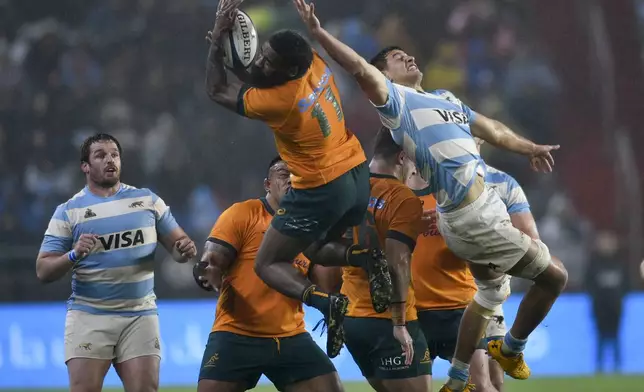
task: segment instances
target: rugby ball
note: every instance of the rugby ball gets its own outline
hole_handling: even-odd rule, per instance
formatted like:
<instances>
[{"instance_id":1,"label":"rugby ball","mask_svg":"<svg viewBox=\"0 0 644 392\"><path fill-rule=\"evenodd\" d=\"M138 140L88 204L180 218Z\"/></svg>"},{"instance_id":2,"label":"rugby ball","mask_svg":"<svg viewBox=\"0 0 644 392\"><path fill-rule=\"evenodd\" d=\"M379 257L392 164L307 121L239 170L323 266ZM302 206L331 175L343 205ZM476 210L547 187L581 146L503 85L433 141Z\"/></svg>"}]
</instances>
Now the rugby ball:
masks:
<instances>
[{"instance_id":1,"label":"rugby ball","mask_svg":"<svg viewBox=\"0 0 644 392\"><path fill-rule=\"evenodd\" d=\"M233 26L223 43L224 55L224 65L230 69L245 70L253 63L258 49L258 36L254 25L250 17L242 11L238 10L236 14Z\"/></svg>"}]
</instances>

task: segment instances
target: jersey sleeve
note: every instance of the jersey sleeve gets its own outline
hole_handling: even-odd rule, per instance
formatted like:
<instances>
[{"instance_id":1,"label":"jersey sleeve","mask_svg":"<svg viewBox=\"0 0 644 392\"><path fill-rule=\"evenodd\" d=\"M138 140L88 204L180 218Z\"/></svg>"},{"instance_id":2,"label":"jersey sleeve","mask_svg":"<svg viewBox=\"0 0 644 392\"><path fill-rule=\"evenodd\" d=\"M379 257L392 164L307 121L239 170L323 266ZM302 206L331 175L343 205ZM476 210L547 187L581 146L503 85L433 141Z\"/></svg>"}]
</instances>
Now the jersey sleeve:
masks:
<instances>
[{"instance_id":1,"label":"jersey sleeve","mask_svg":"<svg viewBox=\"0 0 644 392\"><path fill-rule=\"evenodd\" d=\"M386 79L388 91L388 95L386 103L382 106L374 105L378 112L382 124L386 127L393 131L395 131L399 129L401 125L401 121L405 100L404 93L397 88L390 80Z\"/></svg>"},{"instance_id":2,"label":"jersey sleeve","mask_svg":"<svg viewBox=\"0 0 644 392\"><path fill-rule=\"evenodd\" d=\"M283 108L280 100L275 99L275 89L270 88L266 89L255 88L248 85L244 85L239 93L237 108L238 113L244 116L252 119L263 120L273 119L283 111Z\"/></svg>"},{"instance_id":3,"label":"jersey sleeve","mask_svg":"<svg viewBox=\"0 0 644 392\"><path fill-rule=\"evenodd\" d=\"M421 220L423 211L421 200L410 191L408 195L399 195L397 203L393 203L393 209L388 212L388 229L385 237L400 241L408 245L412 252L415 246L417 237L421 234L422 228Z\"/></svg>"},{"instance_id":4,"label":"jersey sleeve","mask_svg":"<svg viewBox=\"0 0 644 392\"><path fill-rule=\"evenodd\" d=\"M249 212L243 204L237 203L230 207L221 214L212 228L209 235L208 241L221 245L229 249L235 253L239 252L243 246L246 230L248 223Z\"/></svg>"},{"instance_id":5,"label":"jersey sleeve","mask_svg":"<svg viewBox=\"0 0 644 392\"><path fill-rule=\"evenodd\" d=\"M151 191L150 191L152 198L154 212L155 216L156 224L156 229L160 236L163 237L171 232L179 226L171 212L169 206L167 206L163 199Z\"/></svg>"},{"instance_id":6,"label":"jersey sleeve","mask_svg":"<svg viewBox=\"0 0 644 392\"><path fill-rule=\"evenodd\" d=\"M65 205L59 205L55 211L49 223L40 248L40 252L48 252L64 254L72 249L73 241L72 227L65 212Z\"/></svg>"},{"instance_id":7,"label":"jersey sleeve","mask_svg":"<svg viewBox=\"0 0 644 392\"><path fill-rule=\"evenodd\" d=\"M507 192L505 195L501 195L504 202L507 208L508 214L512 215L513 214L523 212L530 212L530 206L528 202L527 198L522 188L514 178L506 174L507 182Z\"/></svg>"}]
</instances>

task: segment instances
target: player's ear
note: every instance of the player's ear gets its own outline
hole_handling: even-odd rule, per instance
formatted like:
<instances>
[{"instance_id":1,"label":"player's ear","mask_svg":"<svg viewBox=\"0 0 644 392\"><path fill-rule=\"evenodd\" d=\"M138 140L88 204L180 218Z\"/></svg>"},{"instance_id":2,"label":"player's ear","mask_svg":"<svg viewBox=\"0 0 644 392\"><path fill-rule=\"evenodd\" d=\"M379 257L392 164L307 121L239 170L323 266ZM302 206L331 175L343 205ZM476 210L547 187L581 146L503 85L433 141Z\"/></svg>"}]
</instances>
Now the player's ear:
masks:
<instances>
[{"instance_id":1,"label":"player's ear","mask_svg":"<svg viewBox=\"0 0 644 392\"><path fill-rule=\"evenodd\" d=\"M264 181L264 190L267 192L269 192L270 188L270 182L268 178L265 178Z\"/></svg>"},{"instance_id":2,"label":"player's ear","mask_svg":"<svg viewBox=\"0 0 644 392\"><path fill-rule=\"evenodd\" d=\"M89 164L86 162L82 162L81 165L81 169L85 174L89 173L90 169Z\"/></svg>"}]
</instances>

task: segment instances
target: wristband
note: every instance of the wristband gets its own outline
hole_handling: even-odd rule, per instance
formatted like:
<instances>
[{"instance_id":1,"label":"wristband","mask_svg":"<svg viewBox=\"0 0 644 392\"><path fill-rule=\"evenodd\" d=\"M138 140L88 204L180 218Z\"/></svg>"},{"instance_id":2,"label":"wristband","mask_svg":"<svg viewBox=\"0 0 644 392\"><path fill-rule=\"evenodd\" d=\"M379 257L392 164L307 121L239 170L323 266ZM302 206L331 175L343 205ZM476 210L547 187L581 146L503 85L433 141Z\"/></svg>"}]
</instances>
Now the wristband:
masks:
<instances>
[{"instance_id":1,"label":"wristband","mask_svg":"<svg viewBox=\"0 0 644 392\"><path fill-rule=\"evenodd\" d=\"M73 249L69 252L68 253L68 258L70 262L75 263L79 261L77 257L76 253L74 249Z\"/></svg>"}]
</instances>

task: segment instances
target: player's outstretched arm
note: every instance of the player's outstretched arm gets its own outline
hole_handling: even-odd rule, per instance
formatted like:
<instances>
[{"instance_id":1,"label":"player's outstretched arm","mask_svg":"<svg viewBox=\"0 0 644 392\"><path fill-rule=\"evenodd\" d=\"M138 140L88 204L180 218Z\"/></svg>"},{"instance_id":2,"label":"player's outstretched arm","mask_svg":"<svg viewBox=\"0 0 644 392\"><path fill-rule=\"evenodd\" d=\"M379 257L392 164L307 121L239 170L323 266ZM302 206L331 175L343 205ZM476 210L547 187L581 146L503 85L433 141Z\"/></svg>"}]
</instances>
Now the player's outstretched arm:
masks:
<instances>
[{"instance_id":1,"label":"player's outstretched arm","mask_svg":"<svg viewBox=\"0 0 644 392\"><path fill-rule=\"evenodd\" d=\"M214 29L207 33L206 39L210 44L206 67L206 79L205 83L206 91L210 99L231 110L237 111L238 96L243 84L236 78L231 76L225 69L223 62L224 54L223 47L221 43L223 33L230 30L233 23L233 19L242 0L221 0L218 8Z\"/></svg>"},{"instance_id":2,"label":"player's outstretched arm","mask_svg":"<svg viewBox=\"0 0 644 392\"><path fill-rule=\"evenodd\" d=\"M348 72L353 76L372 103L378 106L384 105L387 103L389 92L385 77L380 71L369 63L351 48L334 37L321 27L320 23L314 12L315 8L312 2L307 4L305 0L292 0L302 19L307 26L313 38L318 41L329 55Z\"/></svg>"},{"instance_id":3,"label":"player's outstretched arm","mask_svg":"<svg viewBox=\"0 0 644 392\"><path fill-rule=\"evenodd\" d=\"M471 124L471 128L472 134L484 140L497 147L530 157L531 166L534 171L552 172L554 164L554 160L550 152L560 148L560 145L539 145L517 134L504 124L498 121L485 117L477 112L475 117Z\"/></svg>"}]
</instances>

